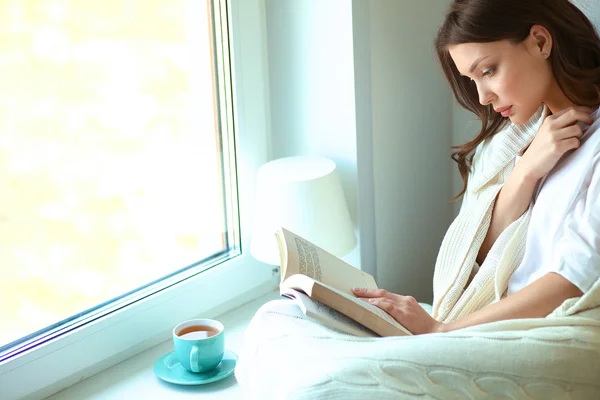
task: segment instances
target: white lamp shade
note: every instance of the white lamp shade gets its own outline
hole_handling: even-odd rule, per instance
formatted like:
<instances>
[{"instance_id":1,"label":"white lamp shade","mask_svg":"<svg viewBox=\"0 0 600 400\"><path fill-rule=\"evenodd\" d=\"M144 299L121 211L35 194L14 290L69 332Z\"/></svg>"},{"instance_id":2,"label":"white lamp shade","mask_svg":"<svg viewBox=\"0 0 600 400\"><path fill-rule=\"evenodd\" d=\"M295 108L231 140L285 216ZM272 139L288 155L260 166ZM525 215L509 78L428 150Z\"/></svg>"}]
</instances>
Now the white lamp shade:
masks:
<instances>
[{"instance_id":1,"label":"white lamp shade","mask_svg":"<svg viewBox=\"0 0 600 400\"><path fill-rule=\"evenodd\" d=\"M284 158L272 161L262 166L258 171L254 218L250 249L253 256L257 259L268 264L280 265L280 258L275 233L279 227L283 227L301 236L327 251L340 257L349 253L356 245L356 238L339 177L335 164L332 160L321 157L298 156Z\"/></svg>"}]
</instances>

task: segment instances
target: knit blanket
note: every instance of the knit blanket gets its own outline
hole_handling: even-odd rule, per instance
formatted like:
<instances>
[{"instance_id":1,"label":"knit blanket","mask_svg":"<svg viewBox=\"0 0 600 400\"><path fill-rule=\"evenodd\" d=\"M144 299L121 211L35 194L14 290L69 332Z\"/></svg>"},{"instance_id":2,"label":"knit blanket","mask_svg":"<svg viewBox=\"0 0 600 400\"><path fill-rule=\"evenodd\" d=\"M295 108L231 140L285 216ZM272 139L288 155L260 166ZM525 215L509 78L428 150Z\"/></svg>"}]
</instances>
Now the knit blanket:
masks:
<instances>
[{"instance_id":1,"label":"knit blanket","mask_svg":"<svg viewBox=\"0 0 600 400\"><path fill-rule=\"evenodd\" d=\"M295 303L289 300L275 300L264 305L257 313L247 328L244 347L240 353L235 375L247 399L330 399L359 400L438 399L442 400L465 399L600 399L600 327L597 320L584 318L574 327L570 317L555 317L547 319L508 320L440 334L377 338L358 338L329 329L307 318Z\"/></svg>"},{"instance_id":2,"label":"knit blanket","mask_svg":"<svg viewBox=\"0 0 600 400\"><path fill-rule=\"evenodd\" d=\"M306 317L294 303L288 300L269 302L259 310L249 325L235 374L240 384L251 398L268 399L389 399L415 398L432 399L494 398L502 396L519 399L583 399L600 398L600 285L597 281L582 297L567 300L545 318L506 320L470 327L447 333L385 338L359 338L340 333ZM510 276L520 263L524 253L526 233L532 206L517 220L507 227L493 245L481 267L476 265L475 259L489 227L495 199L514 165L515 156L532 141L548 111L543 105L525 125L509 125L477 148L473 169L461 211L445 235L436 262L433 284L434 298L431 315L440 321L452 321L500 300L505 296ZM480 267L469 285L465 288L473 269Z\"/></svg>"}]
</instances>

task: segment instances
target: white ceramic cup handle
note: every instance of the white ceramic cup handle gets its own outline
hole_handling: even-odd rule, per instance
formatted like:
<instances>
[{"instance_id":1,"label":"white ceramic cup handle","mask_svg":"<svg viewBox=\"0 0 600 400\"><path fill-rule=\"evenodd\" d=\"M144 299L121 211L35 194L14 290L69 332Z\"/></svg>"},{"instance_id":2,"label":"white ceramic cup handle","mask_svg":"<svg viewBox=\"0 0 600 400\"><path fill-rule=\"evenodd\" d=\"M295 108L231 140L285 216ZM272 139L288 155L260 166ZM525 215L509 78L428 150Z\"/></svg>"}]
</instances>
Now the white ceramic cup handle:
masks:
<instances>
[{"instance_id":1,"label":"white ceramic cup handle","mask_svg":"<svg viewBox=\"0 0 600 400\"><path fill-rule=\"evenodd\" d=\"M193 346L190 355L190 364L192 371L192 372L196 373L200 372L201 369L198 364L198 356L199 350L198 346Z\"/></svg>"}]
</instances>

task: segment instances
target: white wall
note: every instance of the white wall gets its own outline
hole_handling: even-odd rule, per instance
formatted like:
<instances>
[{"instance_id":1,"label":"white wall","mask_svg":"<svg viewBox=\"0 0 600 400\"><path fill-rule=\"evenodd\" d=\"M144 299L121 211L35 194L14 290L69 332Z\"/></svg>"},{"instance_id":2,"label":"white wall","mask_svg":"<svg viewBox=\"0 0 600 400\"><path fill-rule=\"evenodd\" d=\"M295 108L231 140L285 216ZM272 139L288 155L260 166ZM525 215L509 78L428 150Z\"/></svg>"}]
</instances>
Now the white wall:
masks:
<instances>
[{"instance_id":1,"label":"white wall","mask_svg":"<svg viewBox=\"0 0 600 400\"><path fill-rule=\"evenodd\" d=\"M377 277L377 255L376 238L373 159L372 109L371 84L371 54L370 9L368 0L352 0L354 64L354 78L357 154L357 169L358 187L357 200L358 208L357 213L360 230L361 260L361 269Z\"/></svg>"},{"instance_id":2,"label":"white wall","mask_svg":"<svg viewBox=\"0 0 600 400\"><path fill-rule=\"evenodd\" d=\"M336 162L353 222L358 229L357 196L357 163L352 26L351 0L267 0L266 5L270 82L272 159L297 155L317 155L329 157ZM360 245L345 260L360 268Z\"/></svg>"},{"instance_id":3,"label":"white wall","mask_svg":"<svg viewBox=\"0 0 600 400\"><path fill-rule=\"evenodd\" d=\"M447 7L448 1L398 0L369 1L370 48L374 191L377 265L377 279L380 286L398 293L415 295L419 301L431 301L433 271L439 246L453 215L453 207L447 202L452 196L451 161L449 157L452 137L452 110L451 93L435 56L433 41Z\"/></svg>"},{"instance_id":4,"label":"white wall","mask_svg":"<svg viewBox=\"0 0 600 400\"><path fill-rule=\"evenodd\" d=\"M433 41L448 1L429 0L266 0L271 104L272 158L303 154L318 154L330 157L338 163L351 212L360 234L360 264L363 269L375 275L380 286L399 293L413 295L421 301L431 301L433 268L440 243L453 215L453 207L446 202L453 196L450 151L452 139L452 104L450 91L435 58Z\"/></svg>"},{"instance_id":5,"label":"white wall","mask_svg":"<svg viewBox=\"0 0 600 400\"><path fill-rule=\"evenodd\" d=\"M584 13L591 21L596 27L596 31L600 31L600 5L598 0L571 0L571 2L581 9Z\"/></svg>"}]
</instances>

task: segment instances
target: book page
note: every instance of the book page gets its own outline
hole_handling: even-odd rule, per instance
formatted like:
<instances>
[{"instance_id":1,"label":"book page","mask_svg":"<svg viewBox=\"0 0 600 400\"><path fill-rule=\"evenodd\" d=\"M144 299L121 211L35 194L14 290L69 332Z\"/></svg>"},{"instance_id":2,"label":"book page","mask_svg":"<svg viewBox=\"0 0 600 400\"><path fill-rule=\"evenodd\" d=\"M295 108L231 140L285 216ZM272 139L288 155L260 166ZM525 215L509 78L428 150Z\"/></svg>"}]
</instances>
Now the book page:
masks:
<instances>
[{"instance_id":1,"label":"book page","mask_svg":"<svg viewBox=\"0 0 600 400\"><path fill-rule=\"evenodd\" d=\"M313 300L324 304L336 310L382 336L399 335L413 335L408 330L399 323L391 316L379 308L358 298L352 294L348 294L331 286L316 281L304 275L296 274L286 279L280 287L280 293L283 294L293 289L303 292Z\"/></svg>"},{"instance_id":2,"label":"book page","mask_svg":"<svg viewBox=\"0 0 600 400\"><path fill-rule=\"evenodd\" d=\"M303 274L315 280L326 284L346 293L351 294L351 288L356 287L377 288L374 278L369 274L358 269L340 259L299 236L283 228L277 235L282 235L283 241L288 249L287 258L288 267L282 280L294 274Z\"/></svg>"},{"instance_id":3,"label":"book page","mask_svg":"<svg viewBox=\"0 0 600 400\"><path fill-rule=\"evenodd\" d=\"M322 281L322 269L320 263L319 256L317 252L317 248L308 241L297 236L293 238L296 250L297 250L298 261L299 268L298 273L305 275L317 281Z\"/></svg>"},{"instance_id":4,"label":"book page","mask_svg":"<svg viewBox=\"0 0 600 400\"><path fill-rule=\"evenodd\" d=\"M338 311L319 302L313 300L304 293L291 289L286 289L282 295L296 301L304 314L330 327L356 336L371 337L378 336L375 333Z\"/></svg>"}]
</instances>

